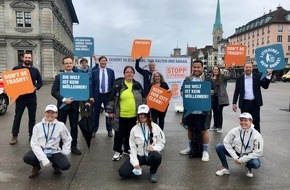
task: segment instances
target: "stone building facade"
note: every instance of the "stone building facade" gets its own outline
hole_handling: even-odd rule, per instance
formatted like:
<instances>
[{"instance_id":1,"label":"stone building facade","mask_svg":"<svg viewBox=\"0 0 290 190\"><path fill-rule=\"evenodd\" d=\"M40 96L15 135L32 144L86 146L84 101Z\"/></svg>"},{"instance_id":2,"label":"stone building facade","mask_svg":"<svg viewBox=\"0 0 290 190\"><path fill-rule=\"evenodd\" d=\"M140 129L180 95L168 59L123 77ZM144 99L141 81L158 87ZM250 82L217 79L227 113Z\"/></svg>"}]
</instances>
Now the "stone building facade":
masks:
<instances>
[{"instance_id":1,"label":"stone building facade","mask_svg":"<svg viewBox=\"0 0 290 190\"><path fill-rule=\"evenodd\" d=\"M33 56L33 66L39 69L45 81L53 80L54 77L62 67L62 58L66 55L73 56L73 24L79 22L71 0L0 0L0 72L11 70L15 66L20 63L22 52L31 52Z\"/></svg>"}]
</instances>

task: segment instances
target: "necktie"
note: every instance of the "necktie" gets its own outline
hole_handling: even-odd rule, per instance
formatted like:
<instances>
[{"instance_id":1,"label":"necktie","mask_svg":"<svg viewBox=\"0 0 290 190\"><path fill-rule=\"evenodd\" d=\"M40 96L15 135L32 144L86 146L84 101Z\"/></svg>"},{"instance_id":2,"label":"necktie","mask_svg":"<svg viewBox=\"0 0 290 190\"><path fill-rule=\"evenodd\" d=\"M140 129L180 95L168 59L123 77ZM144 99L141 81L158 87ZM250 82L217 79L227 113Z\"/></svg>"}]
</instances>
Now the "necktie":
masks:
<instances>
[{"instance_id":1,"label":"necktie","mask_svg":"<svg viewBox=\"0 0 290 190\"><path fill-rule=\"evenodd\" d=\"M104 70L102 70L102 74L101 87L102 93L105 93L105 75Z\"/></svg>"}]
</instances>

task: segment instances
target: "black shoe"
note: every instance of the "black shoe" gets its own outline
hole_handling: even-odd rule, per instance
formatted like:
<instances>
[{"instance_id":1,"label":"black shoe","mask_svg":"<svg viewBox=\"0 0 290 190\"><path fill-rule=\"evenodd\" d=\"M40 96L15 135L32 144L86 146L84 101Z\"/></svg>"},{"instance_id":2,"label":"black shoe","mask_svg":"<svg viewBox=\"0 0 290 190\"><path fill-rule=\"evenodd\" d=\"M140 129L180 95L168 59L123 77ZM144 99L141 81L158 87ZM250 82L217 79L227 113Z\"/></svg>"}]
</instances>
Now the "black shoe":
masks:
<instances>
[{"instance_id":1,"label":"black shoe","mask_svg":"<svg viewBox=\"0 0 290 190\"><path fill-rule=\"evenodd\" d=\"M108 132L108 137L113 137L113 133L112 132Z\"/></svg>"},{"instance_id":2,"label":"black shoe","mask_svg":"<svg viewBox=\"0 0 290 190\"><path fill-rule=\"evenodd\" d=\"M76 147L71 147L71 152L76 155L81 155L81 151Z\"/></svg>"}]
</instances>

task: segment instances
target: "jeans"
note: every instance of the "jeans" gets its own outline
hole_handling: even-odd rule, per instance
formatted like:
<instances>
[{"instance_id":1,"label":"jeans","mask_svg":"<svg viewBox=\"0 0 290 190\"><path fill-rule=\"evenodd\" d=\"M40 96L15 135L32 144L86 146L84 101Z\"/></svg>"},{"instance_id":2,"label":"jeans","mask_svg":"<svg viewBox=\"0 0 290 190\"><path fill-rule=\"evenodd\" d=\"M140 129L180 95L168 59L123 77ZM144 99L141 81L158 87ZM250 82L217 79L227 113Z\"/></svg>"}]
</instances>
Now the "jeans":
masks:
<instances>
[{"instance_id":1,"label":"jeans","mask_svg":"<svg viewBox=\"0 0 290 190\"><path fill-rule=\"evenodd\" d=\"M218 143L216 146L216 151L221 162L223 167L227 169L229 169L228 163L227 162L226 155L230 157L231 157L230 155L222 143ZM256 159L252 159L247 162L246 165L247 168L250 169L255 168L253 169L258 169L260 166L260 161L257 157Z\"/></svg>"},{"instance_id":2,"label":"jeans","mask_svg":"<svg viewBox=\"0 0 290 190\"><path fill-rule=\"evenodd\" d=\"M216 95L214 98L214 101L212 102L212 106L214 121L214 126L217 128L222 128L223 122L223 107L224 107L223 105L219 105L218 98Z\"/></svg>"}]
</instances>

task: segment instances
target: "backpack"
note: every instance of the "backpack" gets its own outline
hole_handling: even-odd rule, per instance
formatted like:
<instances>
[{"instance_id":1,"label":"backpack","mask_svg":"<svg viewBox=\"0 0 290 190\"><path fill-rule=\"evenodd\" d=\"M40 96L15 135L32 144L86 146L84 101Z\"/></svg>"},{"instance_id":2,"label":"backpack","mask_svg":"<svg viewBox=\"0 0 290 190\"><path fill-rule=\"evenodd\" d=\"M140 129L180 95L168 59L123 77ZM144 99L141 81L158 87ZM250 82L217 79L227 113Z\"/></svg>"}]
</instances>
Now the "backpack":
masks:
<instances>
[{"instance_id":1,"label":"backpack","mask_svg":"<svg viewBox=\"0 0 290 190\"><path fill-rule=\"evenodd\" d=\"M202 136L200 130L199 130L194 127L192 129L191 146L191 151L189 157L190 158L200 158L202 157L203 147Z\"/></svg>"}]
</instances>

